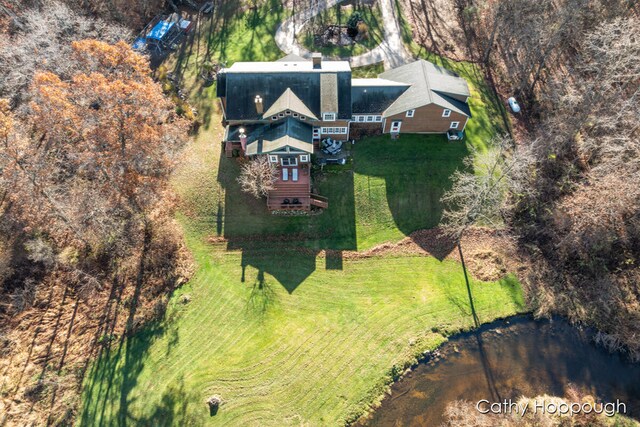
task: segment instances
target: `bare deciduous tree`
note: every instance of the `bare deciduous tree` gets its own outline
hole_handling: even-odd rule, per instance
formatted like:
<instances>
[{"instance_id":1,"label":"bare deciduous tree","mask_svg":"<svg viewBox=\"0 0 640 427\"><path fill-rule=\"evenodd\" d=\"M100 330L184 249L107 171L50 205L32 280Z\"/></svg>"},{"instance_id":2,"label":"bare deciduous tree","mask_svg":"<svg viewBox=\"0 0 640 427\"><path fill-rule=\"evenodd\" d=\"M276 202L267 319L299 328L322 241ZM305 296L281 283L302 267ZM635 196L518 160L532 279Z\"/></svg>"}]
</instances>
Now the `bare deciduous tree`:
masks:
<instances>
[{"instance_id":1,"label":"bare deciduous tree","mask_svg":"<svg viewBox=\"0 0 640 427\"><path fill-rule=\"evenodd\" d=\"M242 166L238 181L243 191L257 198L268 196L268 192L274 189L274 185L277 179L277 169L269 160L266 156L260 156L249 161Z\"/></svg>"},{"instance_id":2,"label":"bare deciduous tree","mask_svg":"<svg viewBox=\"0 0 640 427\"><path fill-rule=\"evenodd\" d=\"M28 88L36 71L49 71L64 78L72 75L74 63L68 59L72 56L71 42L89 38L97 39L112 43L128 38L130 31L123 27L97 19L88 18L76 13L64 4L57 1L46 1L42 7L24 10L20 17L24 29L12 36L0 34L0 97L10 97L14 103L19 103L27 94Z\"/></svg>"},{"instance_id":3,"label":"bare deciduous tree","mask_svg":"<svg viewBox=\"0 0 640 427\"><path fill-rule=\"evenodd\" d=\"M471 226L479 223L496 226L501 222L501 211L504 207L507 192L508 176L516 161L513 157L508 157L508 153L513 147L513 142L509 136L503 136L492 139L486 152L476 152L464 159L465 170L457 171L451 176L452 186L440 199L446 207L443 213L443 229L458 242L465 230Z\"/></svg>"}]
</instances>

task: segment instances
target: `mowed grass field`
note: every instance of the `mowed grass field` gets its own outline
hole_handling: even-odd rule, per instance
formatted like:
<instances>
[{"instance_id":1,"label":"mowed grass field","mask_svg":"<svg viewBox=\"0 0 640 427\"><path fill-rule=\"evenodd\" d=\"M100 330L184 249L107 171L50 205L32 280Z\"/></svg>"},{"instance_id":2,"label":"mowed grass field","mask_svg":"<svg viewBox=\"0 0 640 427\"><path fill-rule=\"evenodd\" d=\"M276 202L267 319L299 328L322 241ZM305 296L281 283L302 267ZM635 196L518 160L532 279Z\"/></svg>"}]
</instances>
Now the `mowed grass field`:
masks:
<instances>
[{"instance_id":1,"label":"mowed grass field","mask_svg":"<svg viewBox=\"0 0 640 427\"><path fill-rule=\"evenodd\" d=\"M363 139L351 147L353 162L344 167L329 168L316 177L318 192L329 197L331 207L320 215L308 217L280 217L269 215L262 200L255 200L240 192L237 181L238 163L222 155L219 105L215 99L215 86L201 87L195 65L209 48L210 56L232 62L236 60L273 60L279 56L269 35L286 13L272 0L255 9L232 15L232 5L194 45L177 53L173 71L182 76L204 123L193 143L189 146L172 183L180 196L179 220L198 267L193 279L173 295L163 319L105 348L86 374L78 424L90 426L133 425L153 426L222 425L234 426L341 425L367 411L385 391L388 383L421 353L438 345L454 332L474 326L461 267L456 262L409 254L362 257L346 256L344 251L362 251L388 241L396 241L418 229L437 226L441 216L440 196L449 186L448 178L472 147L483 149L496 127L488 97L480 96L470 104L479 124L469 124L466 143L449 143L439 136L404 136L396 142L384 137ZM510 276L496 282L471 281L479 321L485 322L525 310L518 282ZM216 414L210 414L204 399L213 394L219 394L225 402ZM129 309L124 301L119 309L125 314Z\"/></svg>"},{"instance_id":2,"label":"mowed grass field","mask_svg":"<svg viewBox=\"0 0 640 427\"><path fill-rule=\"evenodd\" d=\"M224 243L208 244L202 234L187 229L189 247L194 251L199 267L195 278L175 295L165 321L136 335L104 353L91 370L83 398L81 425L229 425L233 426L342 425L344 420L360 414L383 393L396 365L402 368L416 353L433 348L445 339L435 331L450 332L473 325L460 264L449 261L442 262L430 257L392 257L345 260L341 270L326 269L324 258L315 258L314 271L291 293L272 275L244 263L242 251L228 251ZM510 315L524 308L516 280L506 278L496 283L472 282L475 304L480 321L489 321L497 317ZM262 246L253 258L282 270L294 271L302 260L290 249ZM226 402L215 416L211 416L204 402L210 394L220 394ZM182 295L189 295L190 303L182 303Z\"/></svg>"},{"instance_id":3,"label":"mowed grass field","mask_svg":"<svg viewBox=\"0 0 640 427\"><path fill-rule=\"evenodd\" d=\"M401 181L425 180L425 184L446 183L445 171L438 168L439 162L411 164L419 173L403 175L410 150L399 141L376 139L354 146L354 166L326 174L322 187L339 193L329 210L313 218L283 218L266 215L262 201L254 201L238 191L236 180L223 177L234 172L236 161L221 157L219 145L203 133L191 148L174 183L183 197L180 219L198 267L195 277L172 297L165 319L103 352L90 370L85 383L80 425L228 425L232 426L339 425L365 412L384 392L388 383L423 351L437 347L449 333L474 326L460 263L415 255L392 255L352 259L331 248L365 247L403 233L392 215L397 209L399 221L417 227L424 218L437 219L437 212L423 216L403 201L390 202L386 197L390 188L401 198L417 198L419 182L405 188ZM525 310L518 282L510 276L496 282L472 282L475 305L480 321L485 322ZM458 157L463 146L426 140L414 153L431 152L445 164L447 156ZM367 176L369 156L394 143L399 157L378 169L379 176ZM204 401L211 394L220 394L226 402L215 415L210 415ZM348 219L353 225L334 226L335 236L322 229ZM420 191L423 206L429 199L430 191ZM290 233L290 241L279 240Z\"/></svg>"}]
</instances>

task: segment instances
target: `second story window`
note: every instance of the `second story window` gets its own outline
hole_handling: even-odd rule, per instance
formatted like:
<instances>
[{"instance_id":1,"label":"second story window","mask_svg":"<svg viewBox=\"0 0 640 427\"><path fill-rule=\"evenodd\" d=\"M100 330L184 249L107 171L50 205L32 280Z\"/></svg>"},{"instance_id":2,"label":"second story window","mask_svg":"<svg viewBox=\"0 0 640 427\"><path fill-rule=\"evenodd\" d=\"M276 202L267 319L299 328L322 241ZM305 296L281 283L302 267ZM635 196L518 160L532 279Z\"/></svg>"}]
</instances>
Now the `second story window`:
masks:
<instances>
[{"instance_id":1,"label":"second story window","mask_svg":"<svg viewBox=\"0 0 640 427\"><path fill-rule=\"evenodd\" d=\"M414 117L415 111L415 109L411 109L413 110L408 110L406 113L406 117L410 118Z\"/></svg>"},{"instance_id":2,"label":"second story window","mask_svg":"<svg viewBox=\"0 0 640 427\"><path fill-rule=\"evenodd\" d=\"M323 113L323 121L335 121L336 119L336 114L334 113Z\"/></svg>"},{"instance_id":3,"label":"second story window","mask_svg":"<svg viewBox=\"0 0 640 427\"><path fill-rule=\"evenodd\" d=\"M451 110L449 109L445 109L444 108L442 117L449 117L451 114Z\"/></svg>"}]
</instances>

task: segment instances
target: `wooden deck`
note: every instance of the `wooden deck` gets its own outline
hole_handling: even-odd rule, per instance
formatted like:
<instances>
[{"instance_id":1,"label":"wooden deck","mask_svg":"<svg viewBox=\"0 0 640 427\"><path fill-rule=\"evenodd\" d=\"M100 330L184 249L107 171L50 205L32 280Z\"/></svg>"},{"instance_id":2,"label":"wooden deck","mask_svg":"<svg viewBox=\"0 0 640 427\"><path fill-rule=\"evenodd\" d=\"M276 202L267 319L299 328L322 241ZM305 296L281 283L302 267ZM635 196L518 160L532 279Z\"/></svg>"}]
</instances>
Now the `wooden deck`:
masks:
<instances>
[{"instance_id":1,"label":"wooden deck","mask_svg":"<svg viewBox=\"0 0 640 427\"><path fill-rule=\"evenodd\" d=\"M278 179L275 184L275 189L269 192L267 200L269 210L310 210L311 206L311 185L309 165L303 165L294 167L278 167ZM297 172L297 180L294 179Z\"/></svg>"}]
</instances>

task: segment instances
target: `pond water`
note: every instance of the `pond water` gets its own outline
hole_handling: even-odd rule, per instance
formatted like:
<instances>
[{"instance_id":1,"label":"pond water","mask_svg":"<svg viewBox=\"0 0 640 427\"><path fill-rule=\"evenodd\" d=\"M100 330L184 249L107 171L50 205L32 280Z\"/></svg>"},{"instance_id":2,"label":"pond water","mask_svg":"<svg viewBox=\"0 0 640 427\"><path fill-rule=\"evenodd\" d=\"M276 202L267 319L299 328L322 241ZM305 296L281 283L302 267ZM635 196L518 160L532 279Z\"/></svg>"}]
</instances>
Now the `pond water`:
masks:
<instances>
[{"instance_id":1,"label":"pond water","mask_svg":"<svg viewBox=\"0 0 640 427\"><path fill-rule=\"evenodd\" d=\"M392 386L392 392L366 424L370 426L439 426L443 420L443 411L449 402L460 399L476 402L481 399L496 401L523 396L532 397L543 394L565 396L566 387L570 384L607 402L615 402L617 398L626 405L628 415L640 420L640 364L630 364L621 354L612 354L592 343L592 332L574 328L562 319L535 321L527 317L517 317L483 326L478 332L464 334L452 339L440 349L441 358L418 365L414 371Z\"/></svg>"}]
</instances>

